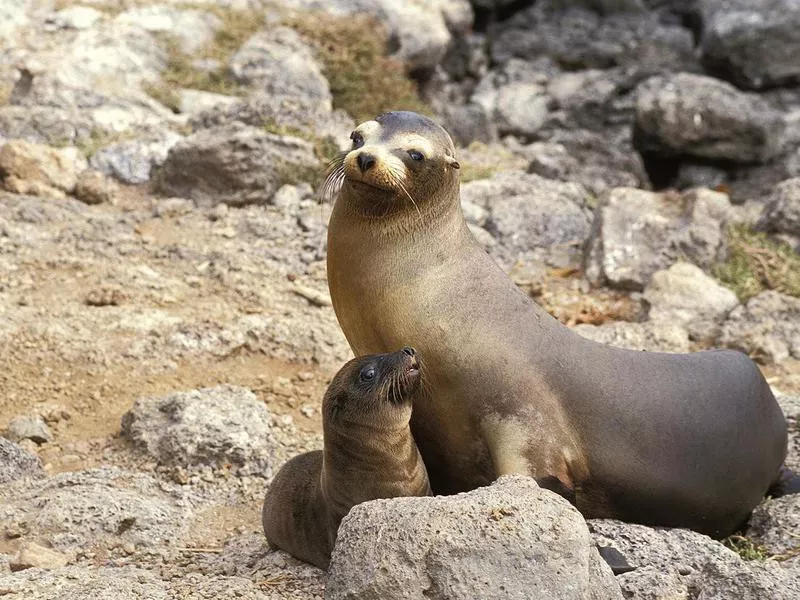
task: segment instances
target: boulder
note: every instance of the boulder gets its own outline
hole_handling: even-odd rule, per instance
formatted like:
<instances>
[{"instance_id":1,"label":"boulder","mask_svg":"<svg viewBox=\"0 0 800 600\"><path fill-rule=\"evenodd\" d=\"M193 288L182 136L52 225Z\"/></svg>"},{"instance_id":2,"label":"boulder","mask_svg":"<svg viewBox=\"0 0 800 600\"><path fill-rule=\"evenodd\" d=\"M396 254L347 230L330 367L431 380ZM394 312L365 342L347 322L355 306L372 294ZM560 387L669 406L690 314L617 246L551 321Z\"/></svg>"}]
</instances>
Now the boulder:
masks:
<instances>
[{"instance_id":1,"label":"boulder","mask_svg":"<svg viewBox=\"0 0 800 600\"><path fill-rule=\"evenodd\" d=\"M124 183L134 185L148 182L154 169L163 165L167 158L170 149L184 137L170 131L166 131L161 134L113 143L99 149L91 157L89 163L93 168L115 178Z\"/></svg>"},{"instance_id":2,"label":"boulder","mask_svg":"<svg viewBox=\"0 0 800 600\"><path fill-rule=\"evenodd\" d=\"M574 330L582 336L597 342L613 346L635 350L641 350L655 352L688 352L690 348L688 332L682 325L660 322L639 323L633 322L618 322L606 323L601 325L581 324L575 326Z\"/></svg>"},{"instance_id":3,"label":"boulder","mask_svg":"<svg viewBox=\"0 0 800 600\"><path fill-rule=\"evenodd\" d=\"M13 442L19 442L23 440L30 440L38 444L42 444L53 440L53 435L50 429L40 415L20 415L11 419L6 429L3 433L4 437Z\"/></svg>"},{"instance_id":4,"label":"boulder","mask_svg":"<svg viewBox=\"0 0 800 600\"><path fill-rule=\"evenodd\" d=\"M504 476L491 486L453 496L380 500L356 505L341 523L329 570L325 598L332 600L343 598L385 600L422 597L442 600L520 598L538 597L556 599L576 598L597 599L623 598L609 569L589 542L589 534L581 514L560 496L539 488L533 479L521 476Z\"/></svg>"},{"instance_id":5,"label":"boulder","mask_svg":"<svg viewBox=\"0 0 800 600\"><path fill-rule=\"evenodd\" d=\"M206 465L220 467L231 464L248 471L266 470L271 466L273 454L270 415L265 405L248 389L232 386L220 386L184 392L178 392L161 397L150 397L137 400L131 410L122 416L122 434L145 450L162 464L174 466Z\"/></svg>"},{"instance_id":6,"label":"boulder","mask_svg":"<svg viewBox=\"0 0 800 600\"><path fill-rule=\"evenodd\" d=\"M40 478L44 476L41 463L38 457L30 453L11 441L4 437L0 437L0 485L5 485L17 480L27 477L34 478Z\"/></svg>"},{"instance_id":7,"label":"boulder","mask_svg":"<svg viewBox=\"0 0 800 600\"><path fill-rule=\"evenodd\" d=\"M199 131L172 147L156 179L156 187L162 194L193 199L200 207L210 207L220 203L239 206L247 204L266 204L280 186L286 183L297 183L318 177L322 168L311 143L298 138L267 133L264 129L233 123L228 125Z\"/></svg>"},{"instance_id":8,"label":"boulder","mask_svg":"<svg viewBox=\"0 0 800 600\"><path fill-rule=\"evenodd\" d=\"M768 200L759 219L757 227L770 233L782 233L794 236L800 236L800 176L782 182L776 186L774 191Z\"/></svg>"},{"instance_id":9,"label":"boulder","mask_svg":"<svg viewBox=\"0 0 800 600\"><path fill-rule=\"evenodd\" d=\"M777 555L786 554L787 558L786 564L791 564L800 568L800 554L797 550L800 545L795 532L800 531L800 494L795 493L777 498L768 499L761 503L752 513L747 530L747 537L755 543L765 547L770 554Z\"/></svg>"},{"instance_id":10,"label":"boulder","mask_svg":"<svg viewBox=\"0 0 800 600\"><path fill-rule=\"evenodd\" d=\"M800 360L800 299L770 289L751 298L747 303L733 310L723 325L718 344L743 351L759 361L767 364L782 361L791 356Z\"/></svg>"},{"instance_id":11,"label":"boulder","mask_svg":"<svg viewBox=\"0 0 800 600\"><path fill-rule=\"evenodd\" d=\"M0 175L5 189L21 194L31 194L64 197L65 193L71 193L75 188L78 173L86 168L86 161L75 148L56 149L22 140L11 140L0 148Z\"/></svg>"},{"instance_id":12,"label":"boulder","mask_svg":"<svg viewBox=\"0 0 800 600\"><path fill-rule=\"evenodd\" d=\"M687 73L653 77L639 85L637 92L634 144L641 152L663 156L685 156L742 163L765 162L776 155L781 148L784 123L781 115L759 97L739 91L730 84L705 76Z\"/></svg>"},{"instance_id":13,"label":"boulder","mask_svg":"<svg viewBox=\"0 0 800 600\"><path fill-rule=\"evenodd\" d=\"M654 272L667 268L680 258L706 269L719 260L724 249L724 229L732 213L727 195L703 189L692 190L682 195L671 193L657 193L627 188L616 188L603 194L595 212L592 230L585 248L584 265L587 278L594 284L606 284L615 288L643 290Z\"/></svg>"},{"instance_id":14,"label":"boulder","mask_svg":"<svg viewBox=\"0 0 800 600\"><path fill-rule=\"evenodd\" d=\"M11 560L9 564L11 571L14 572L31 568L50 569L62 567L66 566L69 557L62 553L29 541L23 541L20 545L18 551Z\"/></svg>"}]
</instances>

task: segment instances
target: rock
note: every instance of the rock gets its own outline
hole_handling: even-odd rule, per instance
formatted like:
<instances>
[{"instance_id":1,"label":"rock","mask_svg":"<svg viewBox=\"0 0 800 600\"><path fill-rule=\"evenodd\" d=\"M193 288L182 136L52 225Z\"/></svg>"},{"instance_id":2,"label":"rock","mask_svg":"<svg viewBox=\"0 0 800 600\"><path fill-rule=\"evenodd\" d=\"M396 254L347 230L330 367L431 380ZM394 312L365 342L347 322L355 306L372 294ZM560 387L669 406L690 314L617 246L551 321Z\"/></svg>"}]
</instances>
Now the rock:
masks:
<instances>
[{"instance_id":1,"label":"rock","mask_svg":"<svg viewBox=\"0 0 800 600\"><path fill-rule=\"evenodd\" d=\"M622 598L609 568L601 563L590 543L586 525L577 510L556 494L539 488L531 478L505 475L491 486L454 496L377 500L355 506L341 523L331 562L325 597L334 600L341 598L390 600L394 598L470 599L519 598Z\"/></svg>"},{"instance_id":2,"label":"rock","mask_svg":"<svg viewBox=\"0 0 800 600\"><path fill-rule=\"evenodd\" d=\"M119 548L123 544L131 544L135 547L148 548L175 543L183 533L192 513L178 486L171 486L146 474L129 472L114 468L101 468L92 470L58 474L38 485L22 489L9 501L0 504L0 522L24 532L33 539L49 543L55 550L73 554Z\"/></svg>"},{"instance_id":3,"label":"rock","mask_svg":"<svg viewBox=\"0 0 800 600\"><path fill-rule=\"evenodd\" d=\"M3 437L0 437L0 485L5 485L12 482L26 477L33 478L40 478L44 476L41 463L38 457L26 451L11 441Z\"/></svg>"},{"instance_id":4,"label":"rock","mask_svg":"<svg viewBox=\"0 0 800 600\"><path fill-rule=\"evenodd\" d=\"M89 596L94 600L168 600L173 597L168 592L166 584L157 578L155 574L148 570L129 567L91 567L71 566L53 570L31 569L11 575L0 575L0 588L11 598L24 598L28 600L86 600Z\"/></svg>"},{"instance_id":5,"label":"rock","mask_svg":"<svg viewBox=\"0 0 800 600\"><path fill-rule=\"evenodd\" d=\"M477 180L462 185L462 202L484 208L487 212L485 223L477 223L492 233L500 244L495 257L504 263L514 263L521 254L536 260L542 260L558 266L578 260L580 248L590 229L590 213L587 203L588 194L580 185L547 180L536 175L512 172L502 172L487 180Z\"/></svg>"},{"instance_id":6,"label":"rock","mask_svg":"<svg viewBox=\"0 0 800 600\"><path fill-rule=\"evenodd\" d=\"M210 11L204 10L187 10L164 5L134 7L121 13L115 18L114 23L125 26L137 26L152 34L168 35L173 39L177 40L181 51L188 55L196 54L202 49L213 43L216 34L223 24L222 20Z\"/></svg>"},{"instance_id":7,"label":"rock","mask_svg":"<svg viewBox=\"0 0 800 600\"><path fill-rule=\"evenodd\" d=\"M91 169L86 169L78 175L77 182L74 191L74 195L78 200L90 205L108 203L112 203L119 187L112 181L107 178L102 172Z\"/></svg>"},{"instance_id":8,"label":"rock","mask_svg":"<svg viewBox=\"0 0 800 600\"><path fill-rule=\"evenodd\" d=\"M218 107L226 108L230 107L238 102L239 98L232 96L191 89L181 89L179 92L179 101L178 106L180 113L192 116L196 116L201 114L206 111L212 110Z\"/></svg>"},{"instance_id":9,"label":"rock","mask_svg":"<svg viewBox=\"0 0 800 600\"><path fill-rule=\"evenodd\" d=\"M697 600L728 600L734 598L744 600L759 600L768 598L772 600L794 600L800 596L800 578L797 571L785 569L773 562L748 562L740 561L739 563L713 562L707 564L700 575L701 583Z\"/></svg>"},{"instance_id":10,"label":"rock","mask_svg":"<svg viewBox=\"0 0 800 600\"><path fill-rule=\"evenodd\" d=\"M53 440L53 435L50 429L39 415L33 416L17 416L11 419L3 435L12 442L18 442L22 440L29 439L38 444L42 444Z\"/></svg>"},{"instance_id":11,"label":"rock","mask_svg":"<svg viewBox=\"0 0 800 600\"><path fill-rule=\"evenodd\" d=\"M616 188L604 194L596 210L591 234L587 242L584 263L587 278L594 284L606 283L612 287L642 291L655 271L665 269L680 258L707 269L719 259L724 248L724 229L730 216L730 203L726 195L705 189L692 190L682 195L671 193L660 194L627 188Z\"/></svg>"},{"instance_id":12,"label":"rock","mask_svg":"<svg viewBox=\"0 0 800 600\"><path fill-rule=\"evenodd\" d=\"M184 392L178 392L161 397L142 398L122 417L122 434L165 465L212 465L218 467L232 464L246 472L262 472L272 468L272 443L270 414L264 404L248 389L232 386L219 386Z\"/></svg>"},{"instance_id":13,"label":"rock","mask_svg":"<svg viewBox=\"0 0 800 600\"><path fill-rule=\"evenodd\" d=\"M780 115L759 97L741 92L729 84L709 77L687 73L680 73L675 75L654 77L640 84L637 93L634 144L641 152L662 156L686 156L729 161L739 163L765 162L776 155L781 148L784 123Z\"/></svg>"},{"instance_id":14,"label":"rock","mask_svg":"<svg viewBox=\"0 0 800 600\"><path fill-rule=\"evenodd\" d=\"M85 168L87 162L77 152L75 148L56 149L22 140L11 140L0 148L0 175L7 190L22 194L41 194L63 197L65 192L69 193L74 190L77 180L77 173Z\"/></svg>"},{"instance_id":15,"label":"rock","mask_svg":"<svg viewBox=\"0 0 800 600\"><path fill-rule=\"evenodd\" d=\"M328 83L313 50L305 43L297 32L288 27L281 26L260 31L251 37L232 58L229 64L229 68L234 77L241 83L249 86L271 97L300 98L307 105L320 105L330 111L333 103Z\"/></svg>"},{"instance_id":16,"label":"rock","mask_svg":"<svg viewBox=\"0 0 800 600\"><path fill-rule=\"evenodd\" d=\"M94 123L92 118L75 109L59 109L51 107L6 105L0 107L0 139L21 139L32 143L48 145L80 144L90 140Z\"/></svg>"},{"instance_id":17,"label":"rock","mask_svg":"<svg viewBox=\"0 0 800 600\"><path fill-rule=\"evenodd\" d=\"M548 0L538 2L515 13L511 18L500 20L490 28L491 57L494 62L501 64L514 57L533 61L543 55L573 71L584 69L605 69L615 66L625 66L643 75L652 74L663 70L692 69L696 62L693 53L694 43L690 31L677 24L662 23L654 12L620 12L606 15L560 0Z\"/></svg>"},{"instance_id":18,"label":"rock","mask_svg":"<svg viewBox=\"0 0 800 600\"><path fill-rule=\"evenodd\" d=\"M795 236L800 236L800 177L785 180L777 185L773 193L765 206L757 224L758 228L773 233L783 233Z\"/></svg>"},{"instance_id":19,"label":"rock","mask_svg":"<svg viewBox=\"0 0 800 600\"><path fill-rule=\"evenodd\" d=\"M800 5L794 0L768 0L754 3L750 0L702 0L698 3L701 28L700 50L702 61L706 67L743 88L759 89L800 82L800 63L797 59L800 48Z\"/></svg>"},{"instance_id":20,"label":"rock","mask_svg":"<svg viewBox=\"0 0 800 600\"><path fill-rule=\"evenodd\" d=\"M653 274L643 296L650 306L649 317L651 321L687 327L695 340L713 340L719 325L740 302L733 291L723 286L695 265L684 262L677 262L667 269Z\"/></svg>"},{"instance_id":21,"label":"rock","mask_svg":"<svg viewBox=\"0 0 800 600\"><path fill-rule=\"evenodd\" d=\"M800 299L771 290L768 290L750 299L747 303L733 310L723 325L718 344L743 351L758 361L765 363L779 362L791 356L800 360Z\"/></svg>"},{"instance_id":22,"label":"rock","mask_svg":"<svg viewBox=\"0 0 800 600\"><path fill-rule=\"evenodd\" d=\"M305 140L268 133L263 129L234 123L230 125L197 132L172 147L156 181L157 188L163 194L193 199L200 207L209 207L221 203L239 206L247 204L265 204L283 183L295 183L318 176L321 171L321 164L314 154L313 146Z\"/></svg>"},{"instance_id":23,"label":"rock","mask_svg":"<svg viewBox=\"0 0 800 600\"><path fill-rule=\"evenodd\" d=\"M800 566L800 555L796 551L800 543L796 536L796 532L800 531L800 494L795 493L777 498L767 499L758 506L751 515L747 531L747 537L755 543L764 546L770 554L781 555L795 550L796 554L785 563Z\"/></svg>"},{"instance_id":24,"label":"rock","mask_svg":"<svg viewBox=\"0 0 800 600\"><path fill-rule=\"evenodd\" d=\"M629 349L659 352L688 352L690 348L688 333L684 327L676 324L657 322L631 323L626 322L614 322L600 325L584 324L576 325L573 329L582 336L600 343Z\"/></svg>"},{"instance_id":25,"label":"rock","mask_svg":"<svg viewBox=\"0 0 800 600\"><path fill-rule=\"evenodd\" d=\"M64 29L83 30L91 28L96 22L102 18L103 13L93 8L86 6L71 6L56 12L46 20L47 25L51 26L55 29Z\"/></svg>"},{"instance_id":26,"label":"rock","mask_svg":"<svg viewBox=\"0 0 800 600\"><path fill-rule=\"evenodd\" d=\"M629 600L689 600L694 597L690 595L686 579L675 568L666 572L651 566L644 566L616 577L625 598Z\"/></svg>"},{"instance_id":27,"label":"rock","mask_svg":"<svg viewBox=\"0 0 800 600\"><path fill-rule=\"evenodd\" d=\"M160 167L166 161L169 150L184 137L169 131L154 137L119 142L111 144L100 149L93 154L89 162L92 167L125 183L134 185L149 182L153 168Z\"/></svg>"},{"instance_id":28,"label":"rock","mask_svg":"<svg viewBox=\"0 0 800 600\"><path fill-rule=\"evenodd\" d=\"M10 562L10 570L14 572L32 568L49 569L53 569L66 566L68 559L66 555L60 552L50 549L29 541L22 541L17 552Z\"/></svg>"},{"instance_id":29,"label":"rock","mask_svg":"<svg viewBox=\"0 0 800 600\"><path fill-rule=\"evenodd\" d=\"M775 396L785 415L788 423L789 436L787 452L787 456L784 465L795 473L800 473L800 396L787 396L775 391Z\"/></svg>"}]
</instances>

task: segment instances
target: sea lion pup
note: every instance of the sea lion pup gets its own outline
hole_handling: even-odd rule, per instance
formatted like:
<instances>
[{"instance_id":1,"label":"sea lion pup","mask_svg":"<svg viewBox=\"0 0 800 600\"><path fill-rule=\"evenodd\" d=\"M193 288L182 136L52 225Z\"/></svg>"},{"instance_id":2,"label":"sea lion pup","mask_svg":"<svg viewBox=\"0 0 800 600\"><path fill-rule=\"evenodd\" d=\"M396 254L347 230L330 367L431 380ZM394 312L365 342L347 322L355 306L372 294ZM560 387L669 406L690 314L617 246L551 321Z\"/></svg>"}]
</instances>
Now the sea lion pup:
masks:
<instances>
[{"instance_id":1,"label":"sea lion pup","mask_svg":"<svg viewBox=\"0 0 800 600\"><path fill-rule=\"evenodd\" d=\"M411 425L435 493L453 493L485 485L504 473L528 474L572 500L586 517L610 517L647 524L690 528L721 537L739 526L776 478L787 448L786 421L759 369L742 352L724 351L672 354L625 350L588 341L561 324L523 293L474 239L468 229L460 205L458 165L450 136L432 120L412 112L390 112L359 125L351 135L353 147L332 164L323 192L335 197L328 233L328 280L336 316L355 354L382 352L401 343L412 343L425 358L426 394L416 402Z\"/></svg>"},{"instance_id":2,"label":"sea lion pup","mask_svg":"<svg viewBox=\"0 0 800 600\"><path fill-rule=\"evenodd\" d=\"M402 496L425 496L431 493L425 466L410 431L413 398L420 386L420 364L413 348L405 347L396 352L359 357L346 363L333 379L325 394L322 405L324 449L296 456L283 466L268 489L262 509L262 525L269 544L323 569L327 569L340 522L353 506L369 500Z\"/></svg>"}]
</instances>

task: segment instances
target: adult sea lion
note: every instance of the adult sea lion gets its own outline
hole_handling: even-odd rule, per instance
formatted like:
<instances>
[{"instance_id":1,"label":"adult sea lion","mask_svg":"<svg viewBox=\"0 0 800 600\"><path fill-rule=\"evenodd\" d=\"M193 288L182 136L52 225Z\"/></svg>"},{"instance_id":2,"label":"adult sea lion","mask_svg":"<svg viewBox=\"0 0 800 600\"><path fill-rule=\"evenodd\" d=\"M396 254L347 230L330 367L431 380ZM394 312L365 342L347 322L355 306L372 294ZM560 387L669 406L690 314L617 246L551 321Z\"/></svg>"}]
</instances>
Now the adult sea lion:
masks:
<instances>
[{"instance_id":1,"label":"adult sea lion","mask_svg":"<svg viewBox=\"0 0 800 600\"><path fill-rule=\"evenodd\" d=\"M325 394L322 405L324 449L296 456L283 466L268 489L262 509L263 528L269 544L323 569L327 569L340 522L353 505L374 499L404 496L423 496L431 493L425 466L410 431L409 423L412 412L412 399L419 388L420 370L414 348L405 347L397 352L360 357L347 362L333 379Z\"/></svg>"},{"instance_id":2,"label":"adult sea lion","mask_svg":"<svg viewBox=\"0 0 800 600\"><path fill-rule=\"evenodd\" d=\"M610 517L647 524L687 527L721 537L740 525L777 477L787 446L786 421L759 369L742 352L724 351L672 354L625 350L588 341L561 324L525 295L472 238L460 207L458 165L450 136L429 118L410 112L389 112L358 126L352 134L353 147L333 163L323 192L336 197L328 232L328 281L337 318L355 354L381 352L408 342L425 357L426 395L416 401L411 426L436 493L451 493L475 488L509 472L527 474L571 499L586 517Z\"/></svg>"}]
</instances>

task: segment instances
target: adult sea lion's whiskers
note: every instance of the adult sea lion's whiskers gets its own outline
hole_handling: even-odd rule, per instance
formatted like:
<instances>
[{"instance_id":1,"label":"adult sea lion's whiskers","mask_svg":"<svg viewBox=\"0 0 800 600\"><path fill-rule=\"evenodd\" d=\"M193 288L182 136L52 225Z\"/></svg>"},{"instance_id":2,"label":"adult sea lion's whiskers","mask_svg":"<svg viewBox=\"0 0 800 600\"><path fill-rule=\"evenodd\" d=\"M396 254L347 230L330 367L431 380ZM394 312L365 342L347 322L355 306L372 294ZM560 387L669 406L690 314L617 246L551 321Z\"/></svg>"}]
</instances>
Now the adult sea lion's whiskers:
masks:
<instances>
[{"instance_id":1,"label":"adult sea lion's whiskers","mask_svg":"<svg viewBox=\"0 0 800 600\"><path fill-rule=\"evenodd\" d=\"M417 212L419 217L422 218L421 212L417 204L404 185L395 171L390 169L388 172L393 184L399 187L402 192L406 195L413 205Z\"/></svg>"}]
</instances>

